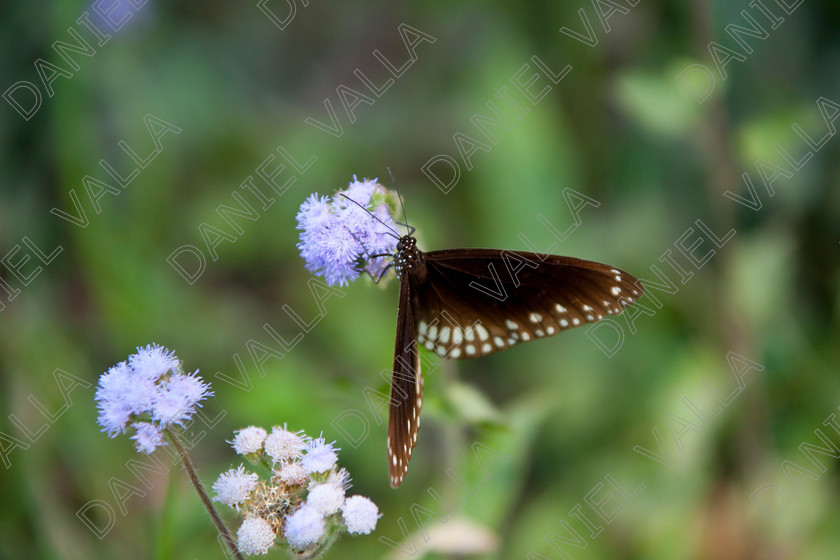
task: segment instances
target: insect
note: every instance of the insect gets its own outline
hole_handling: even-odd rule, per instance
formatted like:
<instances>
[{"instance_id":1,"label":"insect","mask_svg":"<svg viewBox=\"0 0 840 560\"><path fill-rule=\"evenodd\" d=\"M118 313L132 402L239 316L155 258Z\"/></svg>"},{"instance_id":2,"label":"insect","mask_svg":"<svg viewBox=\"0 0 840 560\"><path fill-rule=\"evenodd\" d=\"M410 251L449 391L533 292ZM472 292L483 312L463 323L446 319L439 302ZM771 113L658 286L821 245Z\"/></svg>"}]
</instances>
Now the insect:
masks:
<instances>
[{"instance_id":1,"label":"insect","mask_svg":"<svg viewBox=\"0 0 840 560\"><path fill-rule=\"evenodd\" d=\"M565 330L601 320L606 316L618 314L641 295L643 289L634 276L613 266L575 258L526 252L489 249L451 249L423 252L417 246L412 230L399 238L393 264L401 282L399 299L387 445L390 485L395 488L402 485L418 434L423 385L417 343L447 359L475 358L503 350L520 343L557 334Z\"/></svg>"}]
</instances>

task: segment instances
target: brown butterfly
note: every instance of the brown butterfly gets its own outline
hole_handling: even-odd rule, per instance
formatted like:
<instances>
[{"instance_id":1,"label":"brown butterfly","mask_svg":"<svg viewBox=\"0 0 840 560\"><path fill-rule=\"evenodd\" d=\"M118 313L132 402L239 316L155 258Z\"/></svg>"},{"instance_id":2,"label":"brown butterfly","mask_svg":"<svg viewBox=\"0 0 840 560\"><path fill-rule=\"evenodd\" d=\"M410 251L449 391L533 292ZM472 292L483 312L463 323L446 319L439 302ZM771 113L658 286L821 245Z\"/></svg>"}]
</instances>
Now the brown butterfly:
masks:
<instances>
[{"instance_id":1,"label":"brown butterfly","mask_svg":"<svg viewBox=\"0 0 840 560\"><path fill-rule=\"evenodd\" d=\"M624 271L609 265L569 257L493 249L449 249L424 253L417 248L415 238L410 233L399 238L394 265L401 282L399 301L388 433L388 464L391 487L401 486L416 442L422 398L422 379L417 342L447 359L475 358L504 350L516 344L555 334L620 313L641 295L643 289L636 278Z\"/></svg>"}]
</instances>

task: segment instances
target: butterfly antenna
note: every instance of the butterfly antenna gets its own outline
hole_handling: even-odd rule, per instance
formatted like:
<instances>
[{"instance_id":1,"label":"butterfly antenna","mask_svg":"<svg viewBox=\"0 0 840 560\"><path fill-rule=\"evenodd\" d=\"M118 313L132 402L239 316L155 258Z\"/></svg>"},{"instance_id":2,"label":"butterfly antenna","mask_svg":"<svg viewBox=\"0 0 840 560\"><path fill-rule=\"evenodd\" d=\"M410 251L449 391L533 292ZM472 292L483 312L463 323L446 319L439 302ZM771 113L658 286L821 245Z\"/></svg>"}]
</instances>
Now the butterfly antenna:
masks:
<instances>
[{"instance_id":1,"label":"butterfly antenna","mask_svg":"<svg viewBox=\"0 0 840 560\"><path fill-rule=\"evenodd\" d=\"M378 222L383 225L390 230L389 233L399 240L401 237L398 232L385 223L361 204L343 194L342 192L338 194L359 207L367 213Z\"/></svg>"},{"instance_id":2,"label":"butterfly antenna","mask_svg":"<svg viewBox=\"0 0 840 560\"><path fill-rule=\"evenodd\" d=\"M402 197L396 185L395 179L391 171L390 167L386 167L387 170L392 180L393 187L397 193L403 215L404 223L400 224L409 229L409 235L415 232L415 228L411 227L413 226L408 225L407 215L405 210Z\"/></svg>"}]
</instances>

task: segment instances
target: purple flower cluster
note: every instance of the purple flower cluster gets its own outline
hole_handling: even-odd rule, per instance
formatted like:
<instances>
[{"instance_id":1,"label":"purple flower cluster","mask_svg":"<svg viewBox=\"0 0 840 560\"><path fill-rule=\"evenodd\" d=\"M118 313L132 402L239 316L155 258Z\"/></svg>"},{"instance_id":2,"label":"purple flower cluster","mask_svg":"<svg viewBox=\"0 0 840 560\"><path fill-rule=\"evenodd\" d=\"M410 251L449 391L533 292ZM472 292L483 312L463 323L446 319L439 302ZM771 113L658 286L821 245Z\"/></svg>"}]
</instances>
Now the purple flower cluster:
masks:
<instances>
[{"instance_id":1,"label":"purple flower cluster","mask_svg":"<svg viewBox=\"0 0 840 560\"><path fill-rule=\"evenodd\" d=\"M385 273L389 263L389 258L396 250L397 236L394 222L390 214L390 202L396 200L396 194L386 189L374 180L357 181L356 176L345 191L340 191L331 197L312 194L302 205L297 215L298 229L302 230L298 247L306 263L306 268L317 275L323 276L329 285L346 285L364 272L368 272L374 279Z\"/></svg>"},{"instance_id":2,"label":"purple flower cluster","mask_svg":"<svg viewBox=\"0 0 840 560\"><path fill-rule=\"evenodd\" d=\"M131 437L135 442L138 452L151 453L155 448L164 444L162 430L175 425L183 426L201 405L200 401L213 395L209 385L194 373L185 374L174 352L154 344L139 349L125 361L112 367L100 377L95 396L99 411L98 422L111 438L126 432L129 426L135 428L135 434Z\"/></svg>"}]
</instances>

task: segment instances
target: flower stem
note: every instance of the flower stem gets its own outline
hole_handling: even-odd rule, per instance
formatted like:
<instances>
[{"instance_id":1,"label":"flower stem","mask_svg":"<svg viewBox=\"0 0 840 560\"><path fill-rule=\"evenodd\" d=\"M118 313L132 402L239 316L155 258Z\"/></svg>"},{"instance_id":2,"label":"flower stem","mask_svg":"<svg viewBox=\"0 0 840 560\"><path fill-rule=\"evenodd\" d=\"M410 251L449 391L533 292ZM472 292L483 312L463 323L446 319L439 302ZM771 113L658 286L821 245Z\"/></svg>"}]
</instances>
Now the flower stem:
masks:
<instances>
[{"instance_id":1,"label":"flower stem","mask_svg":"<svg viewBox=\"0 0 840 560\"><path fill-rule=\"evenodd\" d=\"M236 543L229 531L222 521L212 504L200 481L193 465L185 449L174 431L167 428L166 431L171 441L182 461L191 481L223 540L227 545L236 560L243 560L243 559L237 548Z\"/></svg>"}]
</instances>

